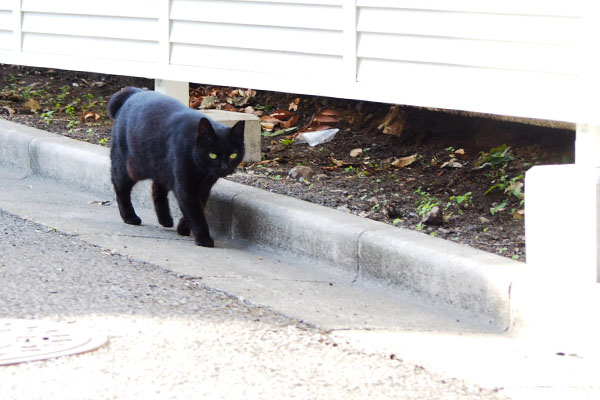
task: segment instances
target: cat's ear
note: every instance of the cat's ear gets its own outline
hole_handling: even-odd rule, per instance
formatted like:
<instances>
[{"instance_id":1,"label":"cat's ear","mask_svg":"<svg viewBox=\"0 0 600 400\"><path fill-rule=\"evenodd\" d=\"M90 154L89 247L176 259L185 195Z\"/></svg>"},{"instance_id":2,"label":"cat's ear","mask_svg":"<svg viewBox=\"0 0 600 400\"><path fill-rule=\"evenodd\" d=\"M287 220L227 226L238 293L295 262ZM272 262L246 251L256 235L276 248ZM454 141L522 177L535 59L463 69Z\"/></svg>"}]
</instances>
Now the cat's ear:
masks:
<instances>
[{"instance_id":1,"label":"cat's ear","mask_svg":"<svg viewBox=\"0 0 600 400\"><path fill-rule=\"evenodd\" d=\"M197 140L202 140L203 138L210 137L214 137L215 133L211 123L210 122L207 118L201 118L198 125L197 138Z\"/></svg>"},{"instance_id":2,"label":"cat's ear","mask_svg":"<svg viewBox=\"0 0 600 400\"><path fill-rule=\"evenodd\" d=\"M244 134L245 122L243 121L238 121L230 130L230 136L241 142L245 141L244 140Z\"/></svg>"}]
</instances>

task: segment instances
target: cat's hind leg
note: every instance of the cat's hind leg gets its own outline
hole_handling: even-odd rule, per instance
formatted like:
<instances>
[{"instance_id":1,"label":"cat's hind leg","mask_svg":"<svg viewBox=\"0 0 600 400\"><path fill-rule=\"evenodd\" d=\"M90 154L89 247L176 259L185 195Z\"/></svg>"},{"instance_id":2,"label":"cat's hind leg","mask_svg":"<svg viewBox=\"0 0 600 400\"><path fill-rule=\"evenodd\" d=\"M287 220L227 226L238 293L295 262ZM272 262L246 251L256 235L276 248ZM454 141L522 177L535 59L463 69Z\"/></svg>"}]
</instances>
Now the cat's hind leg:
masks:
<instances>
[{"instance_id":1,"label":"cat's hind leg","mask_svg":"<svg viewBox=\"0 0 600 400\"><path fill-rule=\"evenodd\" d=\"M133 225L140 225L142 221L136 213L131 202L131 191L136 182L130 178L127 174L117 174L113 168L112 180L121 217L125 223Z\"/></svg>"},{"instance_id":2,"label":"cat's hind leg","mask_svg":"<svg viewBox=\"0 0 600 400\"><path fill-rule=\"evenodd\" d=\"M168 189L162 186L155 181L153 181L152 186L152 197L156 214L159 222L162 226L167 227L173 227L173 220L170 211L168 197Z\"/></svg>"}]
</instances>

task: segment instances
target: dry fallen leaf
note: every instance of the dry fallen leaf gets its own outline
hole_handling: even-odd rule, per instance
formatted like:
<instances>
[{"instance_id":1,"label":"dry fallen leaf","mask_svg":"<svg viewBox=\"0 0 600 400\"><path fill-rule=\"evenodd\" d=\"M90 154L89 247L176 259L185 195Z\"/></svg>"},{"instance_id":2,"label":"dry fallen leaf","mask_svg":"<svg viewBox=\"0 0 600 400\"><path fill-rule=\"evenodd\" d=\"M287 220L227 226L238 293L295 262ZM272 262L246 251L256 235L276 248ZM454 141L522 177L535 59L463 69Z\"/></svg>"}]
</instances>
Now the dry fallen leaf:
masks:
<instances>
[{"instance_id":1,"label":"dry fallen leaf","mask_svg":"<svg viewBox=\"0 0 600 400\"><path fill-rule=\"evenodd\" d=\"M36 100L32 98L23 103L23 108L26 110L35 112L41 108L40 103Z\"/></svg>"},{"instance_id":2,"label":"dry fallen leaf","mask_svg":"<svg viewBox=\"0 0 600 400\"><path fill-rule=\"evenodd\" d=\"M2 109L4 109L9 113L7 114L11 116L15 114L15 110L11 108L8 106L3 106Z\"/></svg>"},{"instance_id":3,"label":"dry fallen leaf","mask_svg":"<svg viewBox=\"0 0 600 400\"><path fill-rule=\"evenodd\" d=\"M282 122L280 119L276 118L271 115L265 115L260 118L261 123L264 122L266 122L271 123L275 125L280 123Z\"/></svg>"},{"instance_id":4,"label":"dry fallen leaf","mask_svg":"<svg viewBox=\"0 0 600 400\"><path fill-rule=\"evenodd\" d=\"M341 161L336 159L332 156L331 155L329 159L331 163L338 167L341 167L345 164Z\"/></svg>"},{"instance_id":5,"label":"dry fallen leaf","mask_svg":"<svg viewBox=\"0 0 600 400\"><path fill-rule=\"evenodd\" d=\"M96 120L100 119L102 117L98 114L93 112L84 112L83 115L83 120L93 119Z\"/></svg>"},{"instance_id":6,"label":"dry fallen leaf","mask_svg":"<svg viewBox=\"0 0 600 400\"><path fill-rule=\"evenodd\" d=\"M391 106L389 111L382 123L378 126L378 130L381 130L384 134L388 134L396 136L401 136L404 128L406 124L407 118L406 114L400 107L396 106Z\"/></svg>"},{"instance_id":7,"label":"dry fallen leaf","mask_svg":"<svg viewBox=\"0 0 600 400\"><path fill-rule=\"evenodd\" d=\"M271 114L272 117L282 120L286 120L291 118L294 116L293 115L290 111L284 110L277 110L272 113Z\"/></svg>"},{"instance_id":8,"label":"dry fallen leaf","mask_svg":"<svg viewBox=\"0 0 600 400\"><path fill-rule=\"evenodd\" d=\"M321 111L320 110L319 114L322 115L334 117L339 117L340 115L340 111L333 109L326 109Z\"/></svg>"},{"instance_id":9,"label":"dry fallen leaf","mask_svg":"<svg viewBox=\"0 0 600 400\"><path fill-rule=\"evenodd\" d=\"M111 205L112 201L110 200L93 200L95 201L90 201L89 204L94 205L108 206Z\"/></svg>"},{"instance_id":10,"label":"dry fallen leaf","mask_svg":"<svg viewBox=\"0 0 600 400\"><path fill-rule=\"evenodd\" d=\"M199 108L202 102L203 98L191 98L189 107L195 109Z\"/></svg>"},{"instance_id":11,"label":"dry fallen leaf","mask_svg":"<svg viewBox=\"0 0 600 400\"><path fill-rule=\"evenodd\" d=\"M260 122L261 125L264 130L269 131L269 132L273 130L275 126L275 124L270 122Z\"/></svg>"},{"instance_id":12,"label":"dry fallen leaf","mask_svg":"<svg viewBox=\"0 0 600 400\"><path fill-rule=\"evenodd\" d=\"M521 209L514 212L513 217L516 221L517 220L523 219L525 214L525 210L523 209Z\"/></svg>"},{"instance_id":13,"label":"dry fallen leaf","mask_svg":"<svg viewBox=\"0 0 600 400\"><path fill-rule=\"evenodd\" d=\"M463 166L460 162L453 158L448 161L444 162L440 167L441 168L447 168L445 167L454 168L463 168Z\"/></svg>"},{"instance_id":14,"label":"dry fallen leaf","mask_svg":"<svg viewBox=\"0 0 600 400\"><path fill-rule=\"evenodd\" d=\"M293 111L297 111L299 103L300 103L300 98L295 98L294 101L289 104L289 106L288 110Z\"/></svg>"},{"instance_id":15,"label":"dry fallen leaf","mask_svg":"<svg viewBox=\"0 0 600 400\"><path fill-rule=\"evenodd\" d=\"M287 147L284 145L279 143L273 142L272 144L267 146L267 152L272 153L274 153L286 150Z\"/></svg>"},{"instance_id":16,"label":"dry fallen leaf","mask_svg":"<svg viewBox=\"0 0 600 400\"><path fill-rule=\"evenodd\" d=\"M286 129L291 127L295 125L296 124L298 120L298 116L297 115L293 115L291 118L286 121L284 121L281 123L282 127Z\"/></svg>"},{"instance_id":17,"label":"dry fallen leaf","mask_svg":"<svg viewBox=\"0 0 600 400\"><path fill-rule=\"evenodd\" d=\"M416 154L409 156L395 159L395 160L391 162L391 165L396 167L401 168L411 165L417 158L417 154Z\"/></svg>"},{"instance_id":18,"label":"dry fallen leaf","mask_svg":"<svg viewBox=\"0 0 600 400\"><path fill-rule=\"evenodd\" d=\"M214 96L205 96L202 100L200 105L199 108L204 109L214 108L220 101L218 97Z\"/></svg>"},{"instance_id":19,"label":"dry fallen leaf","mask_svg":"<svg viewBox=\"0 0 600 400\"><path fill-rule=\"evenodd\" d=\"M324 124L335 124L339 122L339 120L331 116L322 114L319 114L313 118L313 123Z\"/></svg>"},{"instance_id":20,"label":"dry fallen leaf","mask_svg":"<svg viewBox=\"0 0 600 400\"><path fill-rule=\"evenodd\" d=\"M457 156L456 157L462 160L464 160L468 157L467 156L464 150L465 149L460 148L462 149L458 149L453 153Z\"/></svg>"},{"instance_id":21,"label":"dry fallen leaf","mask_svg":"<svg viewBox=\"0 0 600 400\"><path fill-rule=\"evenodd\" d=\"M350 151L350 156L354 158L357 157L363 153L363 152L362 148L355 148Z\"/></svg>"}]
</instances>

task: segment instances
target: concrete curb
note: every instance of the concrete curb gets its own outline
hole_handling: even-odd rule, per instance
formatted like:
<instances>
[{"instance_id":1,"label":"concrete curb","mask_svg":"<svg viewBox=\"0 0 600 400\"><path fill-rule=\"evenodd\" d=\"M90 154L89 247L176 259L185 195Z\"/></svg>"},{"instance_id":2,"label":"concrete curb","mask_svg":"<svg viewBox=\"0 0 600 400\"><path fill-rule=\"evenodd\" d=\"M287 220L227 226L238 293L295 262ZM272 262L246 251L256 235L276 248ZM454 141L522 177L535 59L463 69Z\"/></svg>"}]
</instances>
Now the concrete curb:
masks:
<instances>
[{"instance_id":1,"label":"concrete curb","mask_svg":"<svg viewBox=\"0 0 600 400\"><path fill-rule=\"evenodd\" d=\"M207 209L211 229L218 235L246 242L252 245L291 253L296 256L307 257L356 273L357 279L374 279L381 283L397 287L404 293L436 306L466 315L484 322L492 329L505 330L514 322L511 307L511 289L513 282L523 270L524 264L466 246L377 222L321 206L224 180L220 180L213 190ZM5 121L0 120L0 163L88 190L109 197L114 196L110 180L108 149ZM150 204L149 192L143 187L134 201Z\"/></svg>"}]
</instances>

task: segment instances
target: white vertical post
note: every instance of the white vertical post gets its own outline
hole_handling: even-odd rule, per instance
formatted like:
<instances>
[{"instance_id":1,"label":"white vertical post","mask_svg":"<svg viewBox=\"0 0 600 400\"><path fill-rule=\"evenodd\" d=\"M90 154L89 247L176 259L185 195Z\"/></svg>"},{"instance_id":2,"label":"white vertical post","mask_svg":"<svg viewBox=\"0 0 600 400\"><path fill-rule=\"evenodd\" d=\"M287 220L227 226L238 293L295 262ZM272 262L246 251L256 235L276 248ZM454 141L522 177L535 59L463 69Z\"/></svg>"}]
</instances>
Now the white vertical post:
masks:
<instances>
[{"instance_id":1,"label":"white vertical post","mask_svg":"<svg viewBox=\"0 0 600 400\"><path fill-rule=\"evenodd\" d=\"M159 21L160 34L159 47L161 54L161 62L167 67L170 63L170 30L171 26L170 15L171 0L162 0L162 6L160 10ZM162 79L155 79L155 91L168 95L180 101L187 106L189 106L189 83L187 82L166 80Z\"/></svg>"},{"instance_id":2,"label":"white vertical post","mask_svg":"<svg viewBox=\"0 0 600 400\"><path fill-rule=\"evenodd\" d=\"M577 124L576 129L575 156L575 163L579 166L591 168L595 168L600 167L600 123L592 121L590 122L581 122ZM589 121L592 116L588 116L587 120ZM600 114L600 109L598 109L598 113Z\"/></svg>"},{"instance_id":3,"label":"white vertical post","mask_svg":"<svg viewBox=\"0 0 600 400\"><path fill-rule=\"evenodd\" d=\"M594 2L588 1L590 8L582 11L582 64L580 93L574 101L580 116L577 126L575 164L566 165L536 166L527 171L525 186L525 226L529 279L520 286L513 286L513 298L517 299L519 311L525 325L537 340L563 341L563 345L576 346L591 341L595 344L600 333L600 324L597 318L589 317L596 314L600 298L600 197L600 75L597 50L600 43L600 12Z\"/></svg>"},{"instance_id":4,"label":"white vertical post","mask_svg":"<svg viewBox=\"0 0 600 400\"><path fill-rule=\"evenodd\" d=\"M344 0L343 7L343 54L344 76L345 80L355 84L357 75L357 14L356 0Z\"/></svg>"},{"instance_id":5,"label":"white vertical post","mask_svg":"<svg viewBox=\"0 0 600 400\"><path fill-rule=\"evenodd\" d=\"M161 93L165 94L174 98L180 101L187 106L189 106L189 83L187 82L175 81L159 79L155 79L155 91Z\"/></svg>"},{"instance_id":6,"label":"white vertical post","mask_svg":"<svg viewBox=\"0 0 600 400\"><path fill-rule=\"evenodd\" d=\"M16 53L20 53L22 50L22 0L13 0L12 14L13 20L13 48Z\"/></svg>"},{"instance_id":7,"label":"white vertical post","mask_svg":"<svg viewBox=\"0 0 600 400\"><path fill-rule=\"evenodd\" d=\"M575 165L533 167L527 174L525 190L526 196L526 239L528 263L545 271L562 281L583 284L600 281L600 94L600 64L597 49L600 44L600 9L592 2L588 2L589 8L583 11L582 26L582 54L581 89L577 101L579 116L576 133L575 153Z\"/></svg>"},{"instance_id":8,"label":"white vertical post","mask_svg":"<svg viewBox=\"0 0 600 400\"><path fill-rule=\"evenodd\" d=\"M170 63L170 29L171 25L170 20L170 14L171 0L162 0L159 17L159 27L160 35L159 41L160 61L167 65Z\"/></svg>"},{"instance_id":9,"label":"white vertical post","mask_svg":"<svg viewBox=\"0 0 600 400\"><path fill-rule=\"evenodd\" d=\"M592 170L591 174L597 176L600 172L600 55L597 50L600 45L600 6L595 2L587 2L584 17L583 42L583 63L581 97L581 103L582 114L576 129L575 164L582 169ZM588 217L595 225L593 240L594 247L596 282L600 282L600 180L596 180L595 202L590 208Z\"/></svg>"}]
</instances>

